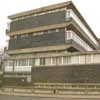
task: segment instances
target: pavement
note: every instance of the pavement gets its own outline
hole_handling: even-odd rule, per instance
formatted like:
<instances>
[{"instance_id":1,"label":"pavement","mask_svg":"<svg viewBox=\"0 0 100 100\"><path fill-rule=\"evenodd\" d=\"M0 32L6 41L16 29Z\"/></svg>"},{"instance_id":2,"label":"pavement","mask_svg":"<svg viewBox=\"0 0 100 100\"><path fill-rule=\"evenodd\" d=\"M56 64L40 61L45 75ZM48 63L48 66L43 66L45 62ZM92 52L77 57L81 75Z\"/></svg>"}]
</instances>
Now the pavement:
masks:
<instances>
[{"instance_id":1,"label":"pavement","mask_svg":"<svg viewBox=\"0 0 100 100\"><path fill-rule=\"evenodd\" d=\"M100 100L100 95L78 95L80 94L76 95L64 95L50 94L35 94L27 93L29 94L21 93L12 93L4 92L0 92L0 100Z\"/></svg>"}]
</instances>

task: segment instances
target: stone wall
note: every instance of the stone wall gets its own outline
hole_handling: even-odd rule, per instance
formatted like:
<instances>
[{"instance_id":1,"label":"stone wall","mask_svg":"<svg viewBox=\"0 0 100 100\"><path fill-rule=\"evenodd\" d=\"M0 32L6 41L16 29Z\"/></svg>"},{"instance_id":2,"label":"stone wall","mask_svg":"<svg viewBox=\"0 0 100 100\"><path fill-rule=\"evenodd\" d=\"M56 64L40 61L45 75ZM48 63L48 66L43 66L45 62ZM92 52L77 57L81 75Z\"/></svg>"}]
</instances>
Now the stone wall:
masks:
<instances>
[{"instance_id":1,"label":"stone wall","mask_svg":"<svg viewBox=\"0 0 100 100\"><path fill-rule=\"evenodd\" d=\"M46 67L33 67L32 72L32 82L37 82L42 83L40 82L47 83L58 83L56 82L61 83L100 83L100 65L84 65L76 66L78 65L75 65L71 66L64 66L56 67L58 66Z\"/></svg>"}]
</instances>

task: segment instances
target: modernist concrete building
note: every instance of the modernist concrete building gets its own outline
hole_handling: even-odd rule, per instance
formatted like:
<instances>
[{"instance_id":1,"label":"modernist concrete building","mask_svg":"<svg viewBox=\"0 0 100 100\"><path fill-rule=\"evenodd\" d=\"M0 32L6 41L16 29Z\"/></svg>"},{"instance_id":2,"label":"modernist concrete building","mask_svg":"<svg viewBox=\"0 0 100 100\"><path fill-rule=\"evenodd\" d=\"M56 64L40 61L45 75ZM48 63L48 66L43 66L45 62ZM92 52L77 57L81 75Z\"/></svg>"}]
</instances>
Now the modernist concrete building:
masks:
<instances>
[{"instance_id":1,"label":"modernist concrete building","mask_svg":"<svg viewBox=\"0 0 100 100\"><path fill-rule=\"evenodd\" d=\"M33 87L39 89L49 90L50 89L62 91L63 88L63 90L72 91L71 89L75 90L76 91L84 91L88 87L88 91L96 90L99 91L100 85L100 44L98 39L91 29L87 23L81 15L75 6L71 1L70 1L62 3L48 6L29 11L24 12L9 16L8 17L11 21L6 32L9 37L10 37L8 50L6 52L11 56L7 59L5 59L4 63L4 67L3 84L7 86L23 86L25 85Z\"/></svg>"}]
</instances>

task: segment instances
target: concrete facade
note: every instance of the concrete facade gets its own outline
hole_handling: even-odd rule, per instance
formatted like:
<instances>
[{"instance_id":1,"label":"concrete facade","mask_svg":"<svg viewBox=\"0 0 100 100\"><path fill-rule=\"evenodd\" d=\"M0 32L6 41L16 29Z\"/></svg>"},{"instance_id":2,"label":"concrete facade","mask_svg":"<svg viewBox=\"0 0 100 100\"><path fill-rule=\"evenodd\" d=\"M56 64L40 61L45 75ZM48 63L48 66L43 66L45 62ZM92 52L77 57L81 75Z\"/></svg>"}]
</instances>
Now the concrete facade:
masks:
<instances>
[{"instance_id":1,"label":"concrete facade","mask_svg":"<svg viewBox=\"0 0 100 100\"><path fill-rule=\"evenodd\" d=\"M48 89L54 93L55 92L60 91L59 93L63 91L63 92L74 91L85 92L86 86L89 92L93 91L91 90L98 91L99 91L100 85L99 71L100 63L100 46L98 38L95 35L84 19L76 8L74 4L73 3L69 1L69 2L53 5L25 12L20 13L18 14L12 15L8 17L11 21L9 30L7 30L7 35L11 36L10 37L9 43L9 47L6 53L10 55L10 57L4 60L4 67L3 72L4 70L3 79L3 85L7 87L23 87L28 86L33 88L37 91L47 91Z\"/></svg>"}]
</instances>

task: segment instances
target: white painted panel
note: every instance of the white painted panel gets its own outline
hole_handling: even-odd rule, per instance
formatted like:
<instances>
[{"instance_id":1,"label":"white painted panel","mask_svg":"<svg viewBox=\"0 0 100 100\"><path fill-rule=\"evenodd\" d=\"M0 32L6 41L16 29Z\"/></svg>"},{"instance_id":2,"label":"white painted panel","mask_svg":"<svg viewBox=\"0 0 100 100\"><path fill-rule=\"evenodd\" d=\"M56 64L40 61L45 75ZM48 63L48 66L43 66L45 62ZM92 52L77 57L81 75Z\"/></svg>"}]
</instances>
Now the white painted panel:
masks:
<instances>
[{"instance_id":1,"label":"white painted panel","mask_svg":"<svg viewBox=\"0 0 100 100\"><path fill-rule=\"evenodd\" d=\"M67 62L67 57L65 55L63 58L63 64L66 65L68 61Z\"/></svg>"},{"instance_id":2,"label":"white painted panel","mask_svg":"<svg viewBox=\"0 0 100 100\"><path fill-rule=\"evenodd\" d=\"M35 66L39 66L40 64L40 59L38 58L39 59L35 59Z\"/></svg>"},{"instance_id":3,"label":"white painted panel","mask_svg":"<svg viewBox=\"0 0 100 100\"><path fill-rule=\"evenodd\" d=\"M13 72L13 66L5 66L5 70L4 68L5 72Z\"/></svg>"},{"instance_id":4,"label":"white painted panel","mask_svg":"<svg viewBox=\"0 0 100 100\"><path fill-rule=\"evenodd\" d=\"M92 63L92 56L90 55L86 55L86 64L88 64Z\"/></svg>"},{"instance_id":5,"label":"white painted panel","mask_svg":"<svg viewBox=\"0 0 100 100\"><path fill-rule=\"evenodd\" d=\"M95 54L93 57L93 63L100 63L100 55L99 54Z\"/></svg>"},{"instance_id":6,"label":"white painted panel","mask_svg":"<svg viewBox=\"0 0 100 100\"><path fill-rule=\"evenodd\" d=\"M85 64L85 55L81 55L83 56L79 56L79 64Z\"/></svg>"},{"instance_id":7,"label":"white painted panel","mask_svg":"<svg viewBox=\"0 0 100 100\"><path fill-rule=\"evenodd\" d=\"M14 68L14 72L31 72L31 66L15 66Z\"/></svg>"},{"instance_id":8,"label":"white painted panel","mask_svg":"<svg viewBox=\"0 0 100 100\"><path fill-rule=\"evenodd\" d=\"M72 56L71 59L71 64L78 64L79 62L79 56Z\"/></svg>"},{"instance_id":9,"label":"white painted panel","mask_svg":"<svg viewBox=\"0 0 100 100\"><path fill-rule=\"evenodd\" d=\"M51 58L46 58L45 60L45 64L48 65L52 65L52 63Z\"/></svg>"}]
</instances>

